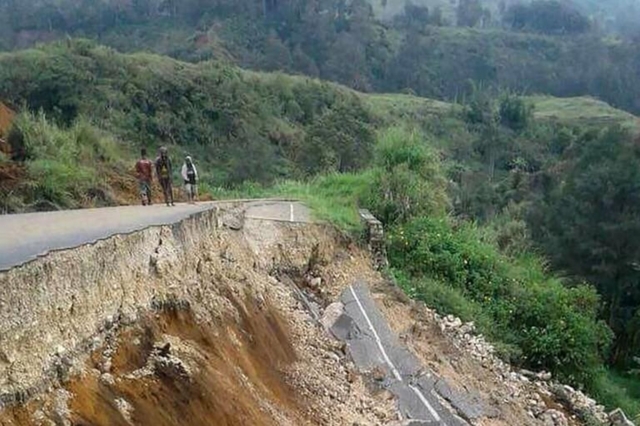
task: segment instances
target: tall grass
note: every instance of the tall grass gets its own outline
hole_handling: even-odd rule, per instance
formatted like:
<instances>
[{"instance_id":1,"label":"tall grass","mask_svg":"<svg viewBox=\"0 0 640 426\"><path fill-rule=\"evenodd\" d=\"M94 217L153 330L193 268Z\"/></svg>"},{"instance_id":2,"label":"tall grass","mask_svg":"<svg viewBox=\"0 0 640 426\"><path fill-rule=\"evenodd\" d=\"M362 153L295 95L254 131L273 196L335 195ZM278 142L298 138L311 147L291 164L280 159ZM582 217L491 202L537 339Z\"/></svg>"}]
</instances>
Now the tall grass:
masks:
<instances>
[{"instance_id":1,"label":"tall grass","mask_svg":"<svg viewBox=\"0 0 640 426\"><path fill-rule=\"evenodd\" d=\"M605 370L597 377L594 389L594 395L599 402L609 407L621 407L625 412L637 425L640 420L640 378L627 374L623 374L613 370Z\"/></svg>"},{"instance_id":2,"label":"tall grass","mask_svg":"<svg viewBox=\"0 0 640 426\"><path fill-rule=\"evenodd\" d=\"M46 204L46 208L71 208L79 206L96 192L109 193L109 189L104 177L105 172L124 171L124 151L116 141L91 125L88 120L81 118L68 128L61 127L51 121L42 113L27 113L18 116L12 127L8 138L14 149L22 152L22 160L27 171L26 181L22 185L21 200L14 200L25 205L41 205Z\"/></svg>"},{"instance_id":3,"label":"tall grass","mask_svg":"<svg viewBox=\"0 0 640 426\"><path fill-rule=\"evenodd\" d=\"M305 183L290 181L278 183L269 193L273 195L284 195L297 198L303 201L311 208L318 219L327 221L349 232L356 232L362 229L357 209L361 204L362 194L366 193L372 178L372 171L366 171L361 173L333 174L317 177Z\"/></svg>"}]
</instances>

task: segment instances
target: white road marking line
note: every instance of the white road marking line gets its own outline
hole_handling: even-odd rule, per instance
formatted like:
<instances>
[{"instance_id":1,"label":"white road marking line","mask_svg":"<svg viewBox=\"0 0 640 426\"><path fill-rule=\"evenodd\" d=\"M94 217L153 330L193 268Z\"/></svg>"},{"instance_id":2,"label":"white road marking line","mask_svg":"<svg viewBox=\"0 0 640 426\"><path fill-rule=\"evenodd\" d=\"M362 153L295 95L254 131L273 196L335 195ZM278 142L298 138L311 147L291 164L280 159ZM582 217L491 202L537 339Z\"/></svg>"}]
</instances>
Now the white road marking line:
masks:
<instances>
[{"instance_id":1,"label":"white road marking line","mask_svg":"<svg viewBox=\"0 0 640 426\"><path fill-rule=\"evenodd\" d=\"M394 376L397 380L402 381L402 378L399 372L388 356L382 344L381 340L370 319L352 286L349 287L353 296L368 325L374 336L379 349L384 358L385 361L392 371Z\"/></svg>"},{"instance_id":2,"label":"white road marking line","mask_svg":"<svg viewBox=\"0 0 640 426\"><path fill-rule=\"evenodd\" d=\"M353 286L349 286L350 290L353 296L371 331L373 334L378 347L386 363L390 367L395 378L400 381L403 381L402 377L397 369L390 359L375 328L356 293ZM436 422L441 422L442 420L434 408L430 404L422 392L417 388L412 385L409 385L410 389L414 392L433 417ZM442 422L443 426L448 426L443 422Z\"/></svg>"},{"instance_id":3,"label":"white road marking line","mask_svg":"<svg viewBox=\"0 0 640 426\"><path fill-rule=\"evenodd\" d=\"M421 401L426 407L434 418L435 422L441 422L441 419L438 414L435 410L429 403L425 396L424 395L419 389L412 385L408 385L411 389L418 397ZM443 421L443 425L446 426L446 425Z\"/></svg>"},{"instance_id":4,"label":"white road marking line","mask_svg":"<svg viewBox=\"0 0 640 426\"><path fill-rule=\"evenodd\" d=\"M294 206L291 202L290 205L290 222L294 222Z\"/></svg>"}]
</instances>

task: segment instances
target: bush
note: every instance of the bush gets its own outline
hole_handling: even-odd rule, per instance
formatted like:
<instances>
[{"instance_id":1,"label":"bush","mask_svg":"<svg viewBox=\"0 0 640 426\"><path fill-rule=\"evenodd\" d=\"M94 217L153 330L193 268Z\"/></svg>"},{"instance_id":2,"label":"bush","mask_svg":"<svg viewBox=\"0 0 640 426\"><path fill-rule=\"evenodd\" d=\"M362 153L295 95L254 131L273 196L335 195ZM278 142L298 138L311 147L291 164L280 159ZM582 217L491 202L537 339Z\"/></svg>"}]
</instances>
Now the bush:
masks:
<instances>
[{"instance_id":1,"label":"bush","mask_svg":"<svg viewBox=\"0 0 640 426\"><path fill-rule=\"evenodd\" d=\"M120 159L122 155L120 146L113 140L94 127L85 118L80 118L70 128L64 129L51 122L41 112L36 114L26 113L18 115L9 134L21 143L23 158L27 173L26 180L23 184L22 191L18 191L22 198L12 204L31 205L35 210L47 209L70 208L92 203L91 199L97 197L102 198L99 203L110 204L110 200L106 199L109 192L104 177L105 172L113 173L124 172Z\"/></svg>"},{"instance_id":2,"label":"bush","mask_svg":"<svg viewBox=\"0 0 640 426\"><path fill-rule=\"evenodd\" d=\"M592 384L596 373L602 365L603 356L611 339L611 331L596 319L599 299L594 289L585 285L568 289L557 279L546 274L540 262L536 258L510 259L501 254L491 245L481 240L480 234L474 226L466 224L454 229L447 218L417 218L405 224L392 227L389 234L389 258L392 266L406 272L414 284L413 294L420 299L437 303L442 307L454 312L477 316L477 309L489 320L484 320L484 332L494 339L519 349L511 352L512 362L536 369L546 369L574 384ZM441 285L434 287L433 282L445 283L452 289L444 292Z\"/></svg>"},{"instance_id":3,"label":"bush","mask_svg":"<svg viewBox=\"0 0 640 426\"><path fill-rule=\"evenodd\" d=\"M520 131L526 129L533 120L533 109L532 105L527 104L523 98L512 94L506 94L500 99L499 110L500 121L502 125L516 131Z\"/></svg>"},{"instance_id":4,"label":"bush","mask_svg":"<svg viewBox=\"0 0 640 426\"><path fill-rule=\"evenodd\" d=\"M403 127L393 127L382 132L379 136L375 158L375 167L369 191L363 196L363 201L385 224L401 223L418 216L444 213L448 205L448 198L446 192L446 184L438 157L421 134Z\"/></svg>"},{"instance_id":5,"label":"bush","mask_svg":"<svg viewBox=\"0 0 640 426\"><path fill-rule=\"evenodd\" d=\"M597 397L599 402L609 407L620 407L636 423L640 418L640 380L636 377L632 377L628 375L613 371L608 371L602 370L596 378L596 384L593 396Z\"/></svg>"}]
</instances>

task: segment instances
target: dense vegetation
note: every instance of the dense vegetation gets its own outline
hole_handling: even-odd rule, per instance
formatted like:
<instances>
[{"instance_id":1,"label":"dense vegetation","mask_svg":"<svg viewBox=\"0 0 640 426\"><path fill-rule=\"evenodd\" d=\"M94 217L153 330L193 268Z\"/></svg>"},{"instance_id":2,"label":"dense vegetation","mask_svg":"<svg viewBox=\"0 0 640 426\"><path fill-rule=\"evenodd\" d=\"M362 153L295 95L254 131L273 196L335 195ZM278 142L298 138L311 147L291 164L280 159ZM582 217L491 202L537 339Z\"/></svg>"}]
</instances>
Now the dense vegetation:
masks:
<instances>
[{"instance_id":1,"label":"dense vegetation","mask_svg":"<svg viewBox=\"0 0 640 426\"><path fill-rule=\"evenodd\" d=\"M325 217L345 226L356 228L355 205L367 206L388 224L389 256L393 272L398 282L410 296L424 301L442 312L453 313L468 321L475 321L478 327L496 343L501 354L516 365L551 371L566 382L585 387L609 406L620 405L630 414L638 414L640 410L637 400L639 387L632 376L606 373L605 364L611 353L610 348L626 340L616 339L601 310L611 306L609 294L584 282L579 274L559 275L552 272L543 257L533 252L526 215L547 209L546 204L535 205L518 195L511 184L521 180L534 182L536 173L515 178L517 172L495 167L493 182L487 175L492 167L487 162L466 163L475 170L460 171L461 164L451 160L453 140L446 140L447 146L439 153L432 147L440 145L440 129L424 122L422 130L400 126L379 132L375 160L366 172L333 175L317 178L305 184L291 182L278 185L267 193L289 194L304 198ZM468 222L451 204L460 188L451 188L447 178L462 173L481 181L479 193L491 194L482 202L493 205L495 196L512 200L504 209L496 208L492 216L479 223ZM459 136L461 141L468 138L471 146L481 130L476 127ZM446 125L452 128L461 124L459 116ZM531 123L528 132L547 127ZM616 289L616 283L609 282L609 289Z\"/></svg>"},{"instance_id":2,"label":"dense vegetation","mask_svg":"<svg viewBox=\"0 0 640 426\"><path fill-rule=\"evenodd\" d=\"M632 34L637 33L637 22L640 17L640 4L634 0L610 0L605 3L595 0L574 0L570 1L558 0L535 0L531 1L509 0L487 0L460 2L452 2L445 0L413 0L409 3L415 6L437 12L451 22L459 23L457 16L462 6L473 9L483 9L485 17L485 25L497 27L509 23L509 16L514 8L525 8L531 10L533 5L532 16L555 10L566 17L574 16L581 21L588 19L590 26L603 31L619 34ZM408 2L401 0L372 0L371 2L378 15L388 19L401 13ZM549 22L557 22L558 15L549 18Z\"/></svg>"},{"instance_id":3,"label":"dense vegetation","mask_svg":"<svg viewBox=\"0 0 640 426\"><path fill-rule=\"evenodd\" d=\"M366 164L372 153L373 136L367 124L372 121L358 96L349 90L318 81L274 75L266 76L244 72L234 67L216 63L187 64L151 55L128 56L82 41L52 45L44 49L0 55L0 99L17 108L26 103L32 111L45 113L49 121L24 114L6 139L13 148L13 160L28 163L30 171L34 161L63 161L54 148L44 153L37 149L34 134L66 132L73 145L86 144L80 138L89 133L92 125L129 144L129 157L141 147L148 147L152 153L162 144L172 147L176 155L191 153L203 164L203 183L209 187L225 186L249 180L266 183L282 177L296 178L322 172L354 170ZM47 197L51 202L65 208L73 204L70 198L61 196ZM78 123L84 123L80 137L74 133ZM31 204L37 197L26 197L23 204Z\"/></svg>"},{"instance_id":4,"label":"dense vegetation","mask_svg":"<svg viewBox=\"0 0 640 426\"><path fill-rule=\"evenodd\" d=\"M221 57L252 69L293 72L339 82L359 90L385 92L411 91L419 95L451 100L471 94L470 81L520 91L566 96L590 94L629 111L640 112L640 46L630 36L614 40L605 37L586 15L557 1L537 1L528 6L515 6L505 9L502 18L492 17L480 0L466 0L458 2L454 20L448 19L440 9L410 5L390 22L379 22L367 0L340 1L324 0L301 1L285 0L260 2L245 0L208 0L176 2L161 0L114 1L70 0L29 2L4 0L0 2L0 48L26 47L36 41L62 37L66 34L97 38L103 43L124 51L149 50L191 61Z\"/></svg>"}]
</instances>

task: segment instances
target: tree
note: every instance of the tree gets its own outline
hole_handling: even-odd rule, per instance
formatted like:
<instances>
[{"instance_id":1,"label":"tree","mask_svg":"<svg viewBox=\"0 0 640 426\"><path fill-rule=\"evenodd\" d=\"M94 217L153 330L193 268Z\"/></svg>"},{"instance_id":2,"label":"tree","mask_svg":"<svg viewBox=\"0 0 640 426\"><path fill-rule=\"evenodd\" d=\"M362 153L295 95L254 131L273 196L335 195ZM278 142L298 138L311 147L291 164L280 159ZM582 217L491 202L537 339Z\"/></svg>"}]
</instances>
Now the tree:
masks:
<instances>
[{"instance_id":1,"label":"tree","mask_svg":"<svg viewBox=\"0 0 640 426\"><path fill-rule=\"evenodd\" d=\"M460 0L456 10L457 22L458 26L473 27L477 26L486 15L486 11L482 6L480 0Z\"/></svg>"},{"instance_id":2,"label":"tree","mask_svg":"<svg viewBox=\"0 0 640 426\"><path fill-rule=\"evenodd\" d=\"M349 97L337 101L331 109L324 112L309 129L301 155L303 171L307 176L323 172L345 172L357 170L366 166L371 157L374 141L374 135L368 124L370 118L366 110L355 97Z\"/></svg>"},{"instance_id":3,"label":"tree","mask_svg":"<svg viewBox=\"0 0 640 426\"><path fill-rule=\"evenodd\" d=\"M608 324L617 335L611 358L614 363L627 363L640 347L638 322L633 320L640 308L640 167L640 145L632 141L628 133L618 128L613 128L598 134L587 134L566 155L578 156L576 161L568 160L564 166L567 171L555 178L560 184L548 194L545 222L537 231L557 267L580 279L584 279L596 285L606 303L605 312Z\"/></svg>"},{"instance_id":4,"label":"tree","mask_svg":"<svg viewBox=\"0 0 640 426\"><path fill-rule=\"evenodd\" d=\"M428 26L430 19L430 12L428 7L419 5L415 5L410 1L405 4L403 14L398 14L394 19L396 27L409 31L422 31L427 24Z\"/></svg>"},{"instance_id":5,"label":"tree","mask_svg":"<svg viewBox=\"0 0 640 426\"><path fill-rule=\"evenodd\" d=\"M500 124L516 131L520 131L525 129L533 119L533 106L529 104L522 98L511 94L505 94L500 101L499 108Z\"/></svg>"},{"instance_id":6,"label":"tree","mask_svg":"<svg viewBox=\"0 0 640 426\"><path fill-rule=\"evenodd\" d=\"M365 46L362 45L357 38L349 33L341 33L331 47L331 54L328 60L322 69L323 75L329 79L348 85L362 91L367 91L371 89L368 79L368 70Z\"/></svg>"},{"instance_id":7,"label":"tree","mask_svg":"<svg viewBox=\"0 0 640 426\"><path fill-rule=\"evenodd\" d=\"M439 157L419 132L403 127L392 127L381 133L376 149L375 167L369 190L365 197L365 204L387 225L402 223L421 216L442 216L450 203L446 192L447 182L442 171Z\"/></svg>"},{"instance_id":8,"label":"tree","mask_svg":"<svg viewBox=\"0 0 640 426\"><path fill-rule=\"evenodd\" d=\"M522 31L530 31L551 34L563 34L582 33L586 32L591 28L591 24L588 18L569 5L555 0L541 0L529 4L517 3L508 8L503 18L503 22L512 29Z\"/></svg>"},{"instance_id":9,"label":"tree","mask_svg":"<svg viewBox=\"0 0 640 426\"><path fill-rule=\"evenodd\" d=\"M286 45L274 34L265 39L263 60L260 67L268 71L289 71L291 68L291 64L292 60L290 52Z\"/></svg>"}]
</instances>

